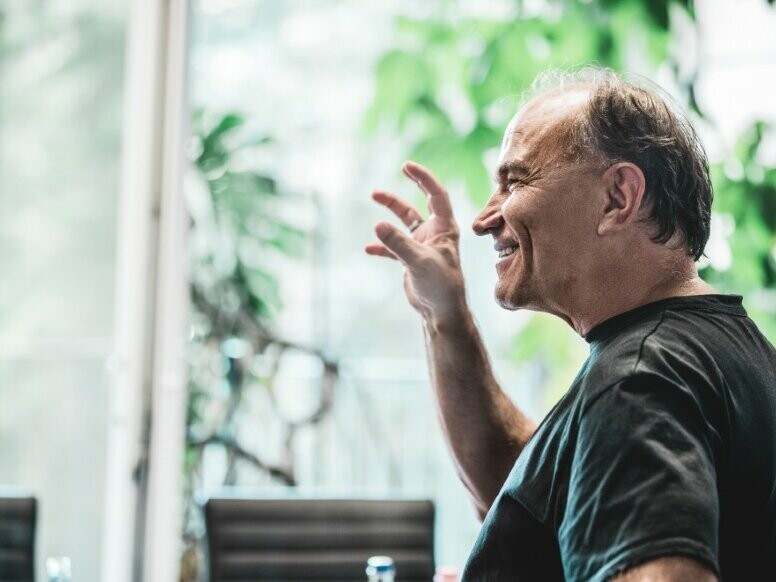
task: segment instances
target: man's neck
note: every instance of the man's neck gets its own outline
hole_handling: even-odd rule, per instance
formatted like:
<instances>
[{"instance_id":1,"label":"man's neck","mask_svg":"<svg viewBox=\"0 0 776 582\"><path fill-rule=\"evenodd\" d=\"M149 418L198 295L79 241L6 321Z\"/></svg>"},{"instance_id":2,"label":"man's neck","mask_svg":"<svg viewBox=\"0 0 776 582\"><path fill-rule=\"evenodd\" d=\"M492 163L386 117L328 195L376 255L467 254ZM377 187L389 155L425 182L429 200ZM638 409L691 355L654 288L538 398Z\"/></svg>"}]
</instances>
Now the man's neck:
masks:
<instances>
[{"instance_id":1,"label":"man's neck","mask_svg":"<svg viewBox=\"0 0 776 582\"><path fill-rule=\"evenodd\" d=\"M580 295L575 309L571 310L567 320L580 335L584 336L595 326L617 315L647 304L667 298L718 293L715 289L699 277L694 263L686 262L675 269L661 273L648 273L637 268L627 272L611 273L611 276L600 280L595 289L590 289Z\"/></svg>"}]
</instances>

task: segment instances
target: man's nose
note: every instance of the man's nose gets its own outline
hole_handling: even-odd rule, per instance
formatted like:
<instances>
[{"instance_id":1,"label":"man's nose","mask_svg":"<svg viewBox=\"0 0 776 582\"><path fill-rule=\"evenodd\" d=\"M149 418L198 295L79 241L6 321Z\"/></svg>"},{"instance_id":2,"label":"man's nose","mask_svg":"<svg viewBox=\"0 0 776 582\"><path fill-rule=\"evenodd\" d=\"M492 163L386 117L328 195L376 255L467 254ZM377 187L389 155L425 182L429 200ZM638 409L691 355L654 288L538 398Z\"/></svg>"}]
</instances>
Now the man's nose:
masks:
<instances>
[{"instance_id":1,"label":"man's nose","mask_svg":"<svg viewBox=\"0 0 776 582\"><path fill-rule=\"evenodd\" d=\"M489 234L492 230L497 229L503 225L503 219L501 211L502 205L504 201L499 192L495 192L491 197L482 211L478 214L473 223L472 227L475 233L480 236Z\"/></svg>"}]
</instances>

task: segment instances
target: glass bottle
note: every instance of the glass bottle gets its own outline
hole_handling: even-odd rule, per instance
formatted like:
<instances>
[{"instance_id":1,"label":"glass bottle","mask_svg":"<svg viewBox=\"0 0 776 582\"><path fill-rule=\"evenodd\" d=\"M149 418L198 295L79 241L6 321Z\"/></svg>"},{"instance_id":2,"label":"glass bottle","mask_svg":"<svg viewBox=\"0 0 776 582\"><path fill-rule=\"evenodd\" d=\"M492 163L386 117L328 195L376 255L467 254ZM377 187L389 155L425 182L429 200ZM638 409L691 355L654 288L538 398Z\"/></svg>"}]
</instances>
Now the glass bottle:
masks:
<instances>
[{"instance_id":1,"label":"glass bottle","mask_svg":"<svg viewBox=\"0 0 776 582\"><path fill-rule=\"evenodd\" d=\"M366 572L368 582L394 582L396 572L393 560L391 557L385 556L371 556L367 562Z\"/></svg>"},{"instance_id":2,"label":"glass bottle","mask_svg":"<svg viewBox=\"0 0 776 582\"><path fill-rule=\"evenodd\" d=\"M71 561L69 557L48 557L45 563L47 578L47 582L71 582Z\"/></svg>"}]
</instances>

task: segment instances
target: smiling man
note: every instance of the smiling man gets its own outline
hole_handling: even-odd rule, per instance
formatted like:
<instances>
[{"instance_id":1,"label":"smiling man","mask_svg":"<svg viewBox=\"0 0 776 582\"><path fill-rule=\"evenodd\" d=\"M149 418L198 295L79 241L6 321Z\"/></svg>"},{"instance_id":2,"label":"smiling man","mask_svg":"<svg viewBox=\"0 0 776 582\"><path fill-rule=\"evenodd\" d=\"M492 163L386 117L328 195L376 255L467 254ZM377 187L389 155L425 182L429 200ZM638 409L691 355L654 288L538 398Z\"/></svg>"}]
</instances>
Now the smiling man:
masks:
<instances>
[{"instance_id":1,"label":"smiling man","mask_svg":"<svg viewBox=\"0 0 776 582\"><path fill-rule=\"evenodd\" d=\"M520 110L505 132L497 172L497 187L472 226L478 235L492 235L497 256L496 300L505 308L544 311L561 317L590 344L590 354L572 385L538 427L512 403L496 381L467 303L458 247L458 229L446 191L428 170L409 161L403 172L426 193L430 215L427 220L405 200L386 192L374 192L373 198L396 214L411 231L406 233L383 221L376 226L378 241L367 246L367 253L397 259L404 265L404 288L409 301L423 318L432 382L443 428L461 476L484 522L464 573L465 580L524 581L648 581L776 580L776 351L747 316L739 296L720 294L699 278L695 264L708 240L712 193L705 154L689 122L653 90L636 86L605 70L559 75L553 88L543 90Z\"/></svg>"}]
</instances>

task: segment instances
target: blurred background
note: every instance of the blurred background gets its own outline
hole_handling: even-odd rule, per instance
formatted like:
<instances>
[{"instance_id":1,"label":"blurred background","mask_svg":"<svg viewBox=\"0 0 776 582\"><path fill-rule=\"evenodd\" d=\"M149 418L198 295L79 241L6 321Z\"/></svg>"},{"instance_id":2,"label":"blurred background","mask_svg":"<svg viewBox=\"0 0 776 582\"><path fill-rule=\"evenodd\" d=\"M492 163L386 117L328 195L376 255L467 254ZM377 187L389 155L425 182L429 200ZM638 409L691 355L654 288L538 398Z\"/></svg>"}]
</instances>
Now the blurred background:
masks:
<instances>
[{"instance_id":1,"label":"blurred background","mask_svg":"<svg viewBox=\"0 0 776 582\"><path fill-rule=\"evenodd\" d=\"M428 165L448 186L462 229L462 253L469 298L503 387L533 418L540 419L567 387L586 355L586 344L558 319L523 312L504 314L492 300L495 272L492 248L467 228L488 195L501 135L523 92L541 70L595 64L644 75L664 87L690 114L710 155L715 189L711 239L700 265L702 276L724 292L743 294L745 307L771 340L776 341L776 12L773 0L482 0L478 1L240 0L138 1L120 0L0 0L0 486L33 493L39 500L37 556L69 556L76 580L204 580L202 498L223 490L282 496L431 498L436 502L436 562L461 569L478 530L478 522L441 438L428 382L420 322L403 297L400 266L363 254L375 222L388 216L369 199L377 187L423 202L398 169L406 158Z\"/></svg>"}]
</instances>

